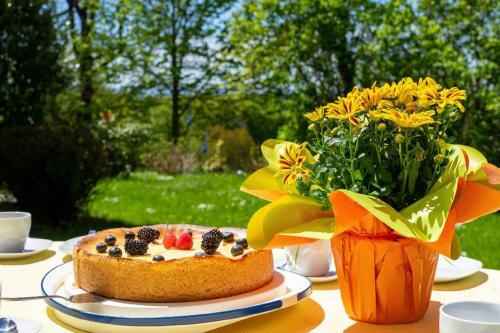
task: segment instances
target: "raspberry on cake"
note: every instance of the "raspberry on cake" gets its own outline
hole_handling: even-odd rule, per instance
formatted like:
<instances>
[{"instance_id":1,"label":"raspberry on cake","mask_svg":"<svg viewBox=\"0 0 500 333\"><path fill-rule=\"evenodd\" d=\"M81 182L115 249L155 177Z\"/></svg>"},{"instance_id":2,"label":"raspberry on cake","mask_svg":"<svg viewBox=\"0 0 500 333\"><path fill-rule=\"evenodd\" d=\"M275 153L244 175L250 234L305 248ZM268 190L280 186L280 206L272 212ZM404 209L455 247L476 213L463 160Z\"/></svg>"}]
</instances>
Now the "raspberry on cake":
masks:
<instances>
[{"instance_id":1,"label":"raspberry on cake","mask_svg":"<svg viewBox=\"0 0 500 333\"><path fill-rule=\"evenodd\" d=\"M176 236L171 232L167 232L163 239L163 244L166 249L170 249L170 248L174 247L177 240Z\"/></svg>"},{"instance_id":2,"label":"raspberry on cake","mask_svg":"<svg viewBox=\"0 0 500 333\"><path fill-rule=\"evenodd\" d=\"M189 233L185 232L182 232L178 239L176 241L175 246L177 249L184 250L190 250L193 246L193 241L192 237Z\"/></svg>"},{"instance_id":3,"label":"raspberry on cake","mask_svg":"<svg viewBox=\"0 0 500 333\"><path fill-rule=\"evenodd\" d=\"M271 250L255 250L249 247L243 230L224 228L220 230L188 225L158 225L150 227L109 229L86 236L76 245L73 251L75 283L81 289L111 298L142 302L176 302L205 300L235 295L257 289L271 282L274 271L272 254ZM112 246L106 245L106 239L112 235L115 239ZM232 236L224 233L231 232Z\"/></svg>"}]
</instances>

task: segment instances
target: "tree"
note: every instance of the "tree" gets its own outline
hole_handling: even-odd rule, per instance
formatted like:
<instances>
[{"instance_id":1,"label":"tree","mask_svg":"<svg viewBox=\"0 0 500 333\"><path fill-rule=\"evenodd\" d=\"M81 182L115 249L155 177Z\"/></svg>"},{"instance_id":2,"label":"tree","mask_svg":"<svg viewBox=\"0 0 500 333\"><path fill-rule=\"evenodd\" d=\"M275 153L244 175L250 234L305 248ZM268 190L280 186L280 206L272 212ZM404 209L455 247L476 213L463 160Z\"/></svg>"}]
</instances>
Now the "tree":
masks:
<instances>
[{"instance_id":1,"label":"tree","mask_svg":"<svg viewBox=\"0 0 500 333\"><path fill-rule=\"evenodd\" d=\"M180 123L180 117L188 111L193 100L216 89L216 79L220 74L222 69L218 64L216 59L221 47L216 39L221 27L221 17L228 9L232 1L228 0L174 0L170 1L154 0L148 0L136 5L128 35L131 47L127 50L127 57L130 62L131 68L135 68L134 77L128 78L145 92L162 96L171 97L172 102L171 127L171 139L175 144L181 134Z\"/></svg>"},{"instance_id":2,"label":"tree","mask_svg":"<svg viewBox=\"0 0 500 333\"><path fill-rule=\"evenodd\" d=\"M94 65L94 57L92 53L92 39L95 22L95 18L98 5L97 1L88 1L84 5L78 0L67 0L68 8L68 16L70 24L70 30L74 53L78 63L80 86L81 84L81 93L80 98L86 108L91 105L94 92L94 88L92 80ZM89 117L88 112L85 117ZM77 23L79 26L77 29Z\"/></svg>"},{"instance_id":3,"label":"tree","mask_svg":"<svg viewBox=\"0 0 500 333\"><path fill-rule=\"evenodd\" d=\"M76 120L86 122L91 121L95 115L95 94L98 89L112 82L115 77L120 75L115 71L114 66L126 71L119 61L121 54L125 47L123 36L128 14L131 8L129 2L122 0L111 1L87 0L66 0L67 9L58 15L64 17L67 35L71 45L72 54L68 58L69 63L75 64L79 86L79 96L82 107L78 109Z\"/></svg>"},{"instance_id":4,"label":"tree","mask_svg":"<svg viewBox=\"0 0 500 333\"><path fill-rule=\"evenodd\" d=\"M359 57L356 46L371 37L372 33L368 26L363 25L359 17L374 10L377 6L367 1L325 1L303 0L283 1L273 0L271 1L248 1L243 4L243 8L234 15L228 38L231 48L230 58L240 65L241 72L236 74L234 81L239 89L251 94L263 94L270 93L295 101L295 108L291 115L303 134L306 123L301 116L303 112L332 100L351 89L355 82Z\"/></svg>"},{"instance_id":5,"label":"tree","mask_svg":"<svg viewBox=\"0 0 500 333\"><path fill-rule=\"evenodd\" d=\"M500 126L499 73L499 6L494 0L478 1L456 0L449 1L411 0L369 1L251 0L243 3L242 9L236 12L230 26L228 40L232 47L229 56L239 67L240 71L234 71L233 80L240 91L262 95L272 94L293 102L294 107L289 112L289 123L295 124L293 130L296 138L302 138L306 131L302 114L343 94L354 85L370 86L374 81L381 83L409 76L415 79L425 76L431 76L446 86L457 86L468 91L467 110L462 121L458 122L454 131L457 141L475 146L484 151L495 162L500 162L500 146L490 142L498 142L497 130Z\"/></svg>"},{"instance_id":6,"label":"tree","mask_svg":"<svg viewBox=\"0 0 500 333\"><path fill-rule=\"evenodd\" d=\"M372 60L364 65L362 79L364 84L377 80L391 80L406 76L417 78L423 76L431 76L444 85L449 86L457 86L467 91L466 111L463 115L462 121L458 122L453 132L455 138L450 139L476 147L485 153L492 162L500 163L500 148L498 144L498 128L500 128L500 99L498 92L500 88L499 77L500 40L498 40L500 12L497 2L490 0L474 2L462 0L448 1L436 1L422 0L417 2L392 0L387 5L386 14L379 16L372 21L377 30L376 38L363 45L363 51Z\"/></svg>"},{"instance_id":7,"label":"tree","mask_svg":"<svg viewBox=\"0 0 500 333\"><path fill-rule=\"evenodd\" d=\"M33 124L42 122L49 112L55 112L51 103L63 86L63 78L59 61L62 48L57 39L57 34L53 26L53 19L54 9L48 1L38 0L30 1L0 1L0 124L7 125Z\"/></svg>"}]
</instances>

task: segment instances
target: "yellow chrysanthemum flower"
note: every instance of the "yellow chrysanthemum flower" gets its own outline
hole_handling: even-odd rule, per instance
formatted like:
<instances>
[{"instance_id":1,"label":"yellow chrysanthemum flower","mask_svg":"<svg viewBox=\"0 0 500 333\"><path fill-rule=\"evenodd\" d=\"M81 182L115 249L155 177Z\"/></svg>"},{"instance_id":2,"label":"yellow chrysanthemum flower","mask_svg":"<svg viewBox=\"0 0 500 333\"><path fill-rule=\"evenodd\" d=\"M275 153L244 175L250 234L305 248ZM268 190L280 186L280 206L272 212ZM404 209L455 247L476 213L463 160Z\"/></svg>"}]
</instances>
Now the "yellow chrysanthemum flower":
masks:
<instances>
[{"instance_id":1,"label":"yellow chrysanthemum flower","mask_svg":"<svg viewBox=\"0 0 500 333\"><path fill-rule=\"evenodd\" d=\"M360 95L362 101L362 105L365 109L369 109L374 107L377 106L383 97L385 93L383 89L377 87L375 82L372 86L372 87L368 89L363 89Z\"/></svg>"},{"instance_id":2,"label":"yellow chrysanthemum flower","mask_svg":"<svg viewBox=\"0 0 500 333\"><path fill-rule=\"evenodd\" d=\"M312 112L306 113L305 116L309 120L314 122L323 120L325 117L325 107L323 106L319 107L318 107Z\"/></svg>"},{"instance_id":3,"label":"yellow chrysanthemum flower","mask_svg":"<svg viewBox=\"0 0 500 333\"><path fill-rule=\"evenodd\" d=\"M439 92L440 86L431 78L427 77L424 79L420 78L415 92L414 93L415 97L417 97L417 105L420 107L427 108L434 104L436 104L439 98Z\"/></svg>"},{"instance_id":4,"label":"yellow chrysanthemum flower","mask_svg":"<svg viewBox=\"0 0 500 333\"><path fill-rule=\"evenodd\" d=\"M370 111L369 114L370 118L377 122L381 120L381 119L385 119L384 116L384 114L380 111L382 110L377 110L373 111Z\"/></svg>"},{"instance_id":5,"label":"yellow chrysanthemum flower","mask_svg":"<svg viewBox=\"0 0 500 333\"><path fill-rule=\"evenodd\" d=\"M456 87L453 87L449 89L443 89L439 94L440 100L439 98L438 106L436 109L438 113L441 113L444 109L446 105L453 105L457 107L461 112L465 111L464 107L459 100L466 100L466 90L461 90Z\"/></svg>"},{"instance_id":6,"label":"yellow chrysanthemum flower","mask_svg":"<svg viewBox=\"0 0 500 333\"><path fill-rule=\"evenodd\" d=\"M415 108L414 102L413 93L417 86L415 82L410 78L404 78L397 83L393 82L390 85L386 83L380 88L381 90L382 98L378 105L379 108L391 108L395 107L399 105L403 105L410 110Z\"/></svg>"},{"instance_id":7,"label":"yellow chrysanthemum flower","mask_svg":"<svg viewBox=\"0 0 500 333\"><path fill-rule=\"evenodd\" d=\"M284 149L279 155L278 163L279 165L279 170L275 173L275 177L281 176L283 177L282 181L284 185L294 184L299 177L304 179L308 177L309 173L309 169L305 168L303 165L306 160L306 156L303 153L305 149L305 143L298 146L293 144L287 144Z\"/></svg>"},{"instance_id":8,"label":"yellow chrysanthemum flower","mask_svg":"<svg viewBox=\"0 0 500 333\"><path fill-rule=\"evenodd\" d=\"M363 111L362 101L358 94L350 94L349 97L339 97L337 102L333 103L326 104L327 112L326 117L341 120L348 119L354 126L359 127L361 122L356 118L356 114Z\"/></svg>"},{"instance_id":9,"label":"yellow chrysanthemum flower","mask_svg":"<svg viewBox=\"0 0 500 333\"><path fill-rule=\"evenodd\" d=\"M426 77L424 78L419 78L416 89L418 90L430 87L432 87L438 90L440 89L440 85L433 79L430 77Z\"/></svg>"},{"instance_id":10,"label":"yellow chrysanthemum flower","mask_svg":"<svg viewBox=\"0 0 500 333\"><path fill-rule=\"evenodd\" d=\"M434 123L435 121L432 116L434 115L434 111L428 111L417 113L413 113L409 114L396 109L389 109L384 111L383 109L382 118L391 121L401 128L414 128L422 126L422 125Z\"/></svg>"},{"instance_id":11,"label":"yellow chrysanthemum flower","mask_svg":"<svg viewBox=\"0 0 500 333\"><path fill-rule=\"evenodd\" d=\"M421 112L421 110L435 110L439 115L447 105L454 105L463 112L464 108L461 102L466 99L466 92L455 87L441 90L441 86L430 77L420 78L417 83L407 76L398 82L386 83L379 88L374 82L370 88L360 89L355 87L344 97L339 97L337 101L318 108L314 111L304 115L313 122L327 118L341 120L348 120L357 128L366 124L370 121L379 121L383 119L388 119L402 127L415 127L434 122L433 111L429 111ZM369 117L356 115L362 112L367 112ZM413 112L416 116L409 116ZM429 112L433 113L429 116Z\"/></svg>"}]
</instances>

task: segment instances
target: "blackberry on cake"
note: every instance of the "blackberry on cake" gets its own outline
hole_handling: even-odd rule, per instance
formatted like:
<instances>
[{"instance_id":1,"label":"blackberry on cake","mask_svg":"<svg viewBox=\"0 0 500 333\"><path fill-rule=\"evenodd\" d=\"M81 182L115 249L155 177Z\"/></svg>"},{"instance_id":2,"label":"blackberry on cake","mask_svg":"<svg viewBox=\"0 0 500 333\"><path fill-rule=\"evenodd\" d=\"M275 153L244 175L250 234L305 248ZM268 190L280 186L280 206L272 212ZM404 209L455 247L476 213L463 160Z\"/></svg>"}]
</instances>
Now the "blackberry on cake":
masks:
<instances>
[{"instance_id":1,"label":"blackberry on cake","mask_svg":"<svg viewBox=\"0 0 500 333\"><path fill-rule=\"evenodd\" d=\"M218 229L212 229L212 230L202 236L202 240L201 247L203 251L207 254L211 254L215 253L220 244L222 240L223 239L222 234Z\"/></svg>"},{"instance_id":2,"label":"blackberry on cake","mask_svg":"<svg viewBox=\"0 0 500 333\"><path fill-rule=\"evenodd\" d=\"M125 243L125 251L130 255L143 255L147 253L148 249L148 244L146 241L139 239L133 239L131 240L127 240Z\"/></svg>"},{"instance_id":3,"label":"blackberry on cake","mask_svg":"<svg viewBox=\"0 0 500 333\"><path fill-rule=\"evenodd\" d=\"M223 235L221 231L219 229L215 228L206 233L202 235L202 239L208 238L209 237L219 242L223 240Z\"/></svg>"},{"instance_id":4,"label":"blackberry on cake","mask_svg":"<svg viewBox=\"0 0 500 333\"><path fill-rule=\"evenodd\" d=\"M159 238L160 234L160 232L152 228L148 227L144 227L140 229L137 235L138 238L147 242L150 243Z\"/></svg>"}]
</instances>

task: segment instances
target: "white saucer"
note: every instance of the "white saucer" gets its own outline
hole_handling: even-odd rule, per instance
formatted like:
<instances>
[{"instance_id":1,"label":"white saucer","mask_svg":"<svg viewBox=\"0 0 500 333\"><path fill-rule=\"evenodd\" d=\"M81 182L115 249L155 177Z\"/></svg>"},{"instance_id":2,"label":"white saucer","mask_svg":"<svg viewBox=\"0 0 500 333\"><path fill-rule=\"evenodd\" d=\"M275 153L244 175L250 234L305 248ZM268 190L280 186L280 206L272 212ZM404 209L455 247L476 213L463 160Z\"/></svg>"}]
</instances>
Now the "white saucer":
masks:
<instances>
[{"instance_id":1,"label":"white saucer","mask_svg":"<svg viewBox=\"0 0 500 333\"><path fill-rule=\"evenodd\" d=\"M42 326L40 322L29 319L17 317L12 317L8 317L15 322L17 327L17 332L22 333L35 333L39 332Z\"/></svg>"},{"instance_id":2,"label":"white saucer","mask_svg":"<svg viewBox=\"0 0 500 333\"><path fill-rule=\"evenodd\" d=\"M24 249L22 252L8 253L0 253L0 259L14 259L31 256L37 254L46 250L51 247L52 241L47 239L33 238L28 238Z\"/></svg>"},{"instance_id":3,"label":"white saucer","mask_svg":"<svg viewBox=\"0 0 500 333\"><path fill-rule=\"evenodd\" d=\"M67 255L71 255L73 250L73 247L77 244L80 239L84 237L85 236L79 236L67 240L62 244L60 245L59 250L65 254Z\"/></svg>"},{"instance_id":4,"label":"white saucer","mask_svg":"<svg viewBox=\"0 0 500 333\"><path fill-rule=\"evenodd\" d=\"M304 276L307 278L312 282L315 283L323 283L337 280L337 276L335 268L333 264L330 268L330 271L323 275L317 276ZM286 264L275 268L285 271L293 272L289 270L287 265Z\"/></svg>"},{"instance_id":5,"label":"white saucer","mask_svg":"<svg viewBox=\"0 0 500 333\"><path fill-rule=\"evenodd\" d=\"M105 300L111 307L99 309L99 304L94 304L93 311L86 310L82 304L73 304L57 299L46 299L48 306L52 308L59 319L69 325L85 331L103 333L118 332L122 333L143 332L177 332L205 332L247 318L292 306L311 294L311 282L306 278L294 273L283 271L276 271L275 276L283 277L285 288L277 288L283 283L278 280L271 288L266 286L254 292L209 301L165 304L126 302L115 300ZM44 277L41 283L42 293L46 295L54 293L69 293L64 286L73 274L73 266L72 261L53 268ZM275 295L269 294L263 298L259 294L259 290L271 291ZM113 307L121 306L120 314L114 313ZM253 297L253 301L248 300Z\"/></svg>"},{"instance_id":6,"label":"white saucer","mask_svg":"<svg viewBox=\"0 0 500 333\"><path fill-rule=\"evenodd\" d=\"M448 282L458 280L472 275L479 271L482 267L482 262L477 260L466 257L463 256L456 260L452 260L446 257L439 255L438 263L434 282L439 283L444 282Z\"/></svg>"},{"instance_id":7,"label":"white saucer","mask_svg":"<svg viewBox=\"0 0 500 333\"><path fill-rule=\"evenodd\" d=\"M317 283L322 283L326 282L333 281L337 280L337 276L336 271L334 265L331 265L334 267L330 267L330 271L325 274L320 276L308 277L307 278L312 281L310 282Z\"/></svg>"}]
</instances>

